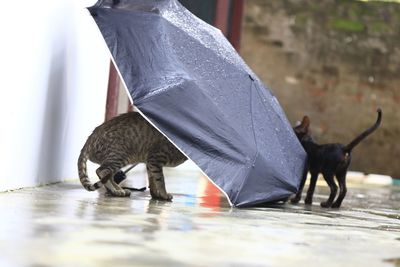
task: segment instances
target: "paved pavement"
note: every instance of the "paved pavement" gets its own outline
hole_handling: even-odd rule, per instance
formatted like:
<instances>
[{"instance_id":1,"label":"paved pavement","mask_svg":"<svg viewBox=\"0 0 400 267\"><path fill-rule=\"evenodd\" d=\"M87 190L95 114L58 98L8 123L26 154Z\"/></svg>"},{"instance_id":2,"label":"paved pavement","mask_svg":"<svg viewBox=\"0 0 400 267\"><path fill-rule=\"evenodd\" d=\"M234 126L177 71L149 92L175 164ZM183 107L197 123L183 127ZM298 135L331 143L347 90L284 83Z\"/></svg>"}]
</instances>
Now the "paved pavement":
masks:
<instances>
[{"instance_id":1,"label":"paved pavement","mask_svg":"<svg viewBox=\"0 0 400 267\"><path fill-rule=\"evenodd\" d=\"M318 203L327 197L327 188L323 186L318 187L313 206L284 204L267 207L244 209L231 208L221 194L197 172L167 170L166 174L168 191L174 195L173 202L152 201L148 192L133 193L130 199L105 197L104 192L86 192L77 181L4 193L0 193L0 266L64 267L99 266L115 267L124 266L370 266L400 266L400 186L375 187L362 185L351 187L341 209L321 209Z\"/></svg>"}]
</instances>

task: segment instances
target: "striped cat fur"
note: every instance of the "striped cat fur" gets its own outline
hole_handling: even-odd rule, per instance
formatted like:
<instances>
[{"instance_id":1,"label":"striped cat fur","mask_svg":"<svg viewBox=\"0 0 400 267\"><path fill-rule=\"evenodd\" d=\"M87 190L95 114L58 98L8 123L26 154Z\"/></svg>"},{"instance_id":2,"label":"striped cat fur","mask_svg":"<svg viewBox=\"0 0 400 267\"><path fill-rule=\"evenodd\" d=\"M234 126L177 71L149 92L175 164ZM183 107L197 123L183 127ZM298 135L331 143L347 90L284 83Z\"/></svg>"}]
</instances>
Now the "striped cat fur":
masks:
<instances>
[{"instance_id":1,"label":"striped cat fur","mask_svg":"<svg viewBox=\"0 0 400 267\"><path fill-rule=\"evenodd\" d=\"M88 138L81 151L78 161L78 170L80 181L84 188L89 191L96 190L104 185L109 193L113 196L124 197L130 196L130 190L122 189L113 179L114 175L123 167L132 164L141 163L145 163L148 175L149 187L152 198L164 200L172 200L172 195L167 193L165 186L163 171L163 167L174 167L184 162L187 158L164 136L148 122L138 112L129 112L118 116L98 126ZM93 184L88 179L86 160L88 160L101 166L95 171L100 180Z\"/></svg>"}]
</instances>

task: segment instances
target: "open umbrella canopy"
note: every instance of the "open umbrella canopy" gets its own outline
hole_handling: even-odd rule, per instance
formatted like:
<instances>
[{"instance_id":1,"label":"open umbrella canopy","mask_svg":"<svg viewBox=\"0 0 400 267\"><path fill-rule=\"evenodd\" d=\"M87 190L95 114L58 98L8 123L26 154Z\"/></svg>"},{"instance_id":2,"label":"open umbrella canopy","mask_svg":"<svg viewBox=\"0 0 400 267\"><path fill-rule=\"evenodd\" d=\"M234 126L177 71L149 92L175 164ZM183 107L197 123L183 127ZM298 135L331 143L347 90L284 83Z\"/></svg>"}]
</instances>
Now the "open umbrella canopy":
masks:
<instances>
[{"instance_id":1,"label":"open umbrella canopy","mask_svg":"<svg viewBox=\"0 0 400 267\"><path fill-rule=\"evenodd\" d=\"M267 89L241 58L219 30L202 21L187 10L176 0L134 0L106 1L102 0L89 9L105 40L134 104L141 113L185 154L198 165L205 174L228 196L230 203L236 206L246 206L283 199L297 191L304 166L306 156L275 96Z\"/></svg>"}]
</instances>

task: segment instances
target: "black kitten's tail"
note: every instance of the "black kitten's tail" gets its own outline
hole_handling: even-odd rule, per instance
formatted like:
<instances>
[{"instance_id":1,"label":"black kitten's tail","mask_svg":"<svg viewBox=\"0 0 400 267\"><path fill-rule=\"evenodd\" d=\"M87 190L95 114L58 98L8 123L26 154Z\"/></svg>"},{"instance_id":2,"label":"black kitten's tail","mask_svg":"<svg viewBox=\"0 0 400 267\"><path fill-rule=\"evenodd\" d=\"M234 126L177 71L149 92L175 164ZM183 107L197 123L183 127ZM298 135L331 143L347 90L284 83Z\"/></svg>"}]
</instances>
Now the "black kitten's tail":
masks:
<instances>
[{"instance_id":1,"label":"black kitten's tail","mask_svg":"<svg viewBox=\"0 0 400 267\"><path fill-rule=\"evenodd\" d=\"M362 133L347 145L344 147L344 151L347 153L351 152L352 149L357 145L364 139L374 131L378 128L381 122L382 115L382 111L379 107L377 110L378 116L376 121L374 125L369 128Z\"/></svg>"}]
</instances>

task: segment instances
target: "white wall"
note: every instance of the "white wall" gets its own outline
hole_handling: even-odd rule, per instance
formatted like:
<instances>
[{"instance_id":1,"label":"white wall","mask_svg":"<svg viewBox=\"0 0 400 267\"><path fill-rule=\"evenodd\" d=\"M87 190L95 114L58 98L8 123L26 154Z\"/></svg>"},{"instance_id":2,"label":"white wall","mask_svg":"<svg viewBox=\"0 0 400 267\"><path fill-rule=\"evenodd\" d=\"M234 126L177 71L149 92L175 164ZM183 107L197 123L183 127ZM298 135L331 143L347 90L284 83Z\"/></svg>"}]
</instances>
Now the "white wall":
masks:
<instances>
[{"instance_id":1,"label":"white wall","mask_svg":"<svg viewBox=\"0 0 400 267\"><path fill-rule=\"evenodd\" d=\"M96 1L74 0L20 0L18 1L4 1L0 13L0 117L0 191L53 182L77 177L76 162L79 152L86 138L96 126L104 120L106 91L109 63L109 53L94 22L85 7L92 5Z\"/></svg>"}]
</instances>

